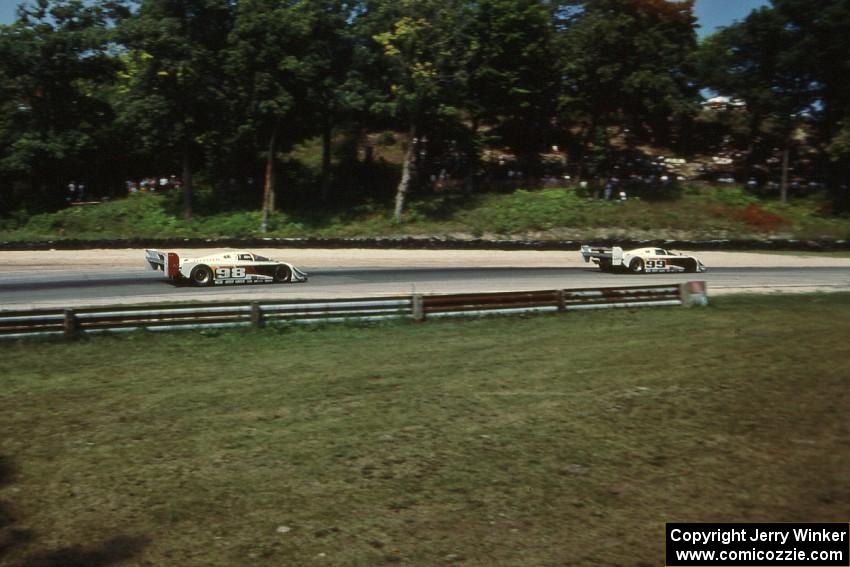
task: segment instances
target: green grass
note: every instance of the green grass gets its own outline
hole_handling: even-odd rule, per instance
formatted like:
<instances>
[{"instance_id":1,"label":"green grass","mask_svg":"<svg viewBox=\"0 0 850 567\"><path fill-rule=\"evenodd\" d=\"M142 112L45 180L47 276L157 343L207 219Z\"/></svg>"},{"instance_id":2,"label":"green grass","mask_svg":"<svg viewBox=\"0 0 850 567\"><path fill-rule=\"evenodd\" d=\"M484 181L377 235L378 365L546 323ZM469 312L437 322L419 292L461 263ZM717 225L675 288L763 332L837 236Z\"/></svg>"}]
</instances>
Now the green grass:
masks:
<instances>
[{"instance_id":1,"label":"green grass","mask_svg":"<svg viewBox=\"0 0 850 567\"><path fill-rule=\"evenodd\" d=\"M366 203L344 210L298 210L279 212L271 216L269 237L373 237L443 235L509 238L673 238L846 238L850 237L850 217L831 216L823 212L825 203L818 196L795 200L789 205L760 200L737 189L692 186L677 200L654 202L632 199L626 202L609 202L581 197L573 189L555 188L532 191L519 190L509 194L483 194L466 197L449 193L415 199L410 203L403 224L397 225L392 221L389 205ZM92 206L73 207L54 213L0 221L0 241L24 241L66 239L103 239L189 237L209 238L259 236L260 214L257 210L201 215L187 221L179 218L178 195L136 194L128 198Z\"/></svg>"},{"instance_id":2,"label":"green grass","mask_svg":"<svg viewBox=\"0 0 850 567\"><path fill-rule=\"evenodd\" d=\"M656 309L354 327L99 337L72 342L35 341L3 344L0 431L0 561L5 565L178 565L182 566L305 565L371 566L384 564L505 566L661 564L665 521L845 521L850 502L850 429L846 363L850 355L850 293L803 296L722 297L705 309Z\"/></svg>"}]
</instances>

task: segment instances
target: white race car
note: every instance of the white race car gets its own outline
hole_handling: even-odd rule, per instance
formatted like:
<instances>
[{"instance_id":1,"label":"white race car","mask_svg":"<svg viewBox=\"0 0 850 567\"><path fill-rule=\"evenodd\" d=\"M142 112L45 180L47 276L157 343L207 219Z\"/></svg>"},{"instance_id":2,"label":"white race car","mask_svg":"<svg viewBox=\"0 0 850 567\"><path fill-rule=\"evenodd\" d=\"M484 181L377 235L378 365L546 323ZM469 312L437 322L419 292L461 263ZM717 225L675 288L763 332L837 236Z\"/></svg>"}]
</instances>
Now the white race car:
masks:
<instances>
[{"instance_id":1,"label":"white race car","mask_svg":"<svg viewBox=\"0 0 850 567\"><path fill-rule=\"evenodd\" d=\"M281 262L246 251L227 251L196 258L180 258L176 252L165 252L147 248L145 258L152 270L162 270L171 280L187 281L196 286L255 283L283 283L307 281L307 273L286 262Z\"/></svg>"},{"instance_id":2,"label":"white race car","mask_svg":"<svg viewBox=\"0 0 850 567\"><path fill-rule=\"evenodd\" d=\"M594 247L584 244L581 248L581 253L585 262L592 261L599 266L602 271L611 272L617 270L627 270L635 274L652 273L706 272L707 268L695 257L676 253L660 248L639 248L625 251L620 247Z\"/></svg>"}]
</instances>

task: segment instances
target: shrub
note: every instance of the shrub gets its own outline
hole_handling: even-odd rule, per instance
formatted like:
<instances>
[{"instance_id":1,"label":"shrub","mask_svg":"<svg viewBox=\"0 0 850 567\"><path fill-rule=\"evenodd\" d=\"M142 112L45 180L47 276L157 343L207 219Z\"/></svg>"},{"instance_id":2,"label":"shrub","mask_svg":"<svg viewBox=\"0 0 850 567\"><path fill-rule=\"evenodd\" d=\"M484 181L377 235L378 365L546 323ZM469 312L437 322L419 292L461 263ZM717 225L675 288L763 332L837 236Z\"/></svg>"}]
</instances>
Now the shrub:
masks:
<instances>
[{"instance_id":1,"label":"shrub","mask_svg":"<svg viewBox=\"0 0 850 567\"><path fill-rule=\"evenodd\" d=\"M758 198L748 193L739 187L731 187L729 188L718 188L711 193L713 199L725 205L742 207L759 203Z\"/></svg>"},{"instance_id":2,"label":"shrub","mask_svg":"<svg viewBox=\"0 0 850 567\"><path fill-rule=\"evenodd\" d=\"M467 224L476 227L480 230L491 230L498 233L507 234L535 230L545 230L560 226L570 226L575 224L580 216L584 205L584 200L578 197L573 191L559 188L552 188L539 191L518 190L510 195L489 198L476 210L464 215Z\"/></svg>"},{"instance_id":3,"label":"shrub","mask_svg":"<svg viewBox=\"0 0 850 567\"><path fill-rule=\"evenodd\" d=\"M754 227L761 228L767 230L775 230L781 225L785 225L789 222L779 215L765 210L756 204L749 204L739 215L739 219Z\"/></svg>"},{"instance_id":4,"label":"shrub","mask_svg":"<svg viewBox=\"0 0 850 567\"><path fill-rule=\"evenodd\" d=\"M758 229L768 231L772 231L777 229L781 226L789 224L788 220L777 214L766 210L757 204L751 203L742 209L724 206L716 206L711 208L711 212L716 216L738 220Z\"/></svg>"}]
</instances>

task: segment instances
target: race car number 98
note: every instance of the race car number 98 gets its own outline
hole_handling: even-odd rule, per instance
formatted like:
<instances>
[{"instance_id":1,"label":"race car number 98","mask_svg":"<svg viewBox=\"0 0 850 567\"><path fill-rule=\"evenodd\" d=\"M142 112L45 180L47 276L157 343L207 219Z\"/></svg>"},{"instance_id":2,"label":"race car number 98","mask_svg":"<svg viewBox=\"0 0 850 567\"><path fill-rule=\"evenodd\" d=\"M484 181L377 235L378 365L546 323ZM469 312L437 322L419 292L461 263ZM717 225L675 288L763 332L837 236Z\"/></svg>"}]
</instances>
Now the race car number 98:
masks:
<instances>
[{"instance_id":1,"label":"race car number 98","mask_svg":"<svg viewBox=\"0 0 850 567\"><path fill-rule=\"evenodd\" d=\"M237 268L216 268L216 278L220 279L239 278L243 278L246 276L246 272L245 268L235 267Z\"/></svg>"}]
</instances>

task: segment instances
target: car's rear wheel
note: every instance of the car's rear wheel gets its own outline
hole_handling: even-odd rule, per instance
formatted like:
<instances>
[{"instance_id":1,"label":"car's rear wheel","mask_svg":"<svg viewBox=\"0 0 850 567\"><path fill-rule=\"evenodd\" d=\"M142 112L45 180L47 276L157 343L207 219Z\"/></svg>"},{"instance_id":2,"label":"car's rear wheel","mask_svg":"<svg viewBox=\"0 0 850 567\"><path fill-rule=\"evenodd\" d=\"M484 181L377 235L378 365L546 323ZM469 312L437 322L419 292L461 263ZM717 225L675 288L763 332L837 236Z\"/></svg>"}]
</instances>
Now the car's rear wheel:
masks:
<instances>
[{"instance_id":1,"label":"car's rear wheel","mask_svg":"<svg viewBox=\"0 0 850 567\"><path fill-rule=\"evenodd\" d=\"M641 274L645 273L644 265L644 261L639 258L634 258L629 265L629 269L631 273L637 274Z\"/></svg>"},{"instance_id":2,"label":"car's rear wheel","mask_svg":"<svg viewBox=\"0 0 850 567\"><path fill-rule=\"evenodd\" d=\"M290 281L292 276L292 273L288 266L281 265L276 268L274 275L274 281L277 283L286 283Z\"/></svg>"},{"instance_id":3,"label":"car's rear wheel","mask_svg":"<svg viewBox=\"0 0 850 567\"><path fill-rule=\"evenodd\" d=\"M208 266L200 265L193 268L190 274L190 279L193 284L197 286L210 286L213 282L213 274L211 269Z\"/></svg>"}]
</instances>

